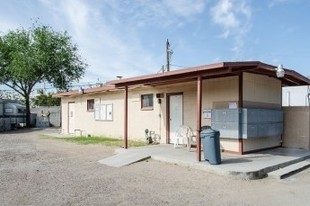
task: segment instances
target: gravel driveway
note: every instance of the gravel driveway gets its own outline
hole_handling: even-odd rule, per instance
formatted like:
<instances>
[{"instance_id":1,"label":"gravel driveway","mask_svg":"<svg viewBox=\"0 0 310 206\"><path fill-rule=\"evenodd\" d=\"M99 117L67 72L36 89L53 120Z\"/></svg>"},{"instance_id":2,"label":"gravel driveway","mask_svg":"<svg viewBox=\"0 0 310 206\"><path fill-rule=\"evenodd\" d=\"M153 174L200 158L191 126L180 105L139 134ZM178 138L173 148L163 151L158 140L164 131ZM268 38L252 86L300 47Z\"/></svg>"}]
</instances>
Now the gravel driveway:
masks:
<instances>
[{"instance_id":1,"label":"gravel driveway","mask_svg":"<svg viewBox=\"0 0 310 206\"><path fill-rule=\"evenodd\" d=\"M151 160L145 161L121 168L113 168L99 164L97 161L113 154L115 148L98 145L80 145L59 140L45 139L39 138L39 134L56 132L54 130L24 130L13 133L0 133L0 205L295 205L308 205L310 201L310 169L288 179L280 181L268 178L260 180L248 181L215 175L206 172Z\"/></svg>"}]
</instances>

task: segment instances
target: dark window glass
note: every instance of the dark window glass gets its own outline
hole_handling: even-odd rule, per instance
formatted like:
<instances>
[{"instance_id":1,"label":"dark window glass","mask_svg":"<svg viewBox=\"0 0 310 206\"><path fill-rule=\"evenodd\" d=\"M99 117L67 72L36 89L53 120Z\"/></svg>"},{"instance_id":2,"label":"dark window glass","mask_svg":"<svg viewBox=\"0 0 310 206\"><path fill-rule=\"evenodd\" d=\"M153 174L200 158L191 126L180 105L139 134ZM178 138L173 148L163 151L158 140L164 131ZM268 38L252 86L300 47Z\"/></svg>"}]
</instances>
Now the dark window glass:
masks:
<instances>
[{"instance_id":1,"label":"dark window glass","mask_svg":"<svg viewBox=\"0 0 310 206\"><path fill-rule=\"evenodd\" d=\"M141 95L141 108L144 109L153 109L153 94L144 94L146 95Z\"/></svg>"},{"instance_id":2,"label":"dark window glass","mask_svg":"<svg viewBox=\"0 0 310 206\"><path fill-rule=\"evenodd\" d=\"M94 111L94 99L90 99L88 100L87 101L87 111Z\"/></svg>"}]
</instances>

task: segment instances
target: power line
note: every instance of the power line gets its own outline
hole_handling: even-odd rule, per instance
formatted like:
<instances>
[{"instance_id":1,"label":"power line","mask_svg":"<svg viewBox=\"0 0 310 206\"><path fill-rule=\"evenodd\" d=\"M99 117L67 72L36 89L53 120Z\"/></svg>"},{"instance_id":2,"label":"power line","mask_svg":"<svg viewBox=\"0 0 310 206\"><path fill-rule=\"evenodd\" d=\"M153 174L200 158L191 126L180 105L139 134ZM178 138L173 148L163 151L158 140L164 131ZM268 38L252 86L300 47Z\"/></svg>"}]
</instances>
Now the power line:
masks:
<instances>
[{"instance_id":1,"label":"power line","mask_svg":"<svg viewBox=\"0 0 310 206\"><path fill-rule=\"evenodd\" d=\"M182 68L188 67L189 66L184 66L172 64L169 65L174 66Z\"/></svg>"}]
</instances>

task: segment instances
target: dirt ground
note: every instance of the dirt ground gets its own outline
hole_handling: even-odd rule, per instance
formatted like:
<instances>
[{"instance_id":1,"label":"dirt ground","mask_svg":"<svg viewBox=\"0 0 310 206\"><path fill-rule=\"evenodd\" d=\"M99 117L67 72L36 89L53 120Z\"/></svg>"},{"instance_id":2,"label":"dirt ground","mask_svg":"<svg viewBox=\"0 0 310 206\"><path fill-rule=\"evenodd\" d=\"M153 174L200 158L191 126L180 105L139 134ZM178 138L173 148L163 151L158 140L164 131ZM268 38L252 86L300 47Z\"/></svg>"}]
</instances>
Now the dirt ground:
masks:
<instances>
[{"instance_id":1,"label":"dirt ground","mask_svg":"<svg viewBox=\"0 0 310 206\"><path fill-rule=\"evenodd\" d=\"M56 130L23 130L22 132L0 133L0 205L295 205L310 205L310 169L282 181L269 178L258 180L249 181L220 176L202 171L151 160L141 162L121 168L114 168L99 164L97 161L114 153L114 148L97 145L80 145L63 141L39 138L39 134L52 132Z\"/></svg>"}]
</instances>

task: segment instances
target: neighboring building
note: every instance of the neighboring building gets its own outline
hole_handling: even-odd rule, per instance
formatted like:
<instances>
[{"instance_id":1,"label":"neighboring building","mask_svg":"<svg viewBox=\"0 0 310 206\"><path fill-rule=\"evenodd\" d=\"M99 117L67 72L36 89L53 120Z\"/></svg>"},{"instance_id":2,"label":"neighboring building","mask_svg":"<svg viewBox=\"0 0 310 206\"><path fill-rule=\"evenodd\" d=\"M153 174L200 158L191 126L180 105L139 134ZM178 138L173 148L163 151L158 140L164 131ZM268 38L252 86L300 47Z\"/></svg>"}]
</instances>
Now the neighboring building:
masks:
<instances>
[{"instance_id":1,"label":"neighboring building","mask_svg":"<svg viewBox=\"0 0 310 206\"><path fill-rule=\"evenodd\" d=\"M285 106L309 106L310 100L310 87L309 85L307 86L299 86L283 87L282 92L282 105Z\"/></svg>"},{"instance_id":2,"label":"neighboring building","mask_svg":"<svg viewBox=\"0 0 310 206\"><path fill-rule=\"evenodd\" d=\"M18 127L22 127L26 126L25 122L26 114L26 107L15 100L5 99L0 99L0 131L8 131L14 128Z\"/></svg>"},{"instance_id":3,"label":"neighboring building","mask_svg":"<svg viewBox=\"0 0 310 206\"><path fill-rule=\"evenodd\" d=\"M108 82L106 86L76 91L60 93L53 96L61 97L62 117L62 133L67 134L99 135L123 138L126 149L128 139L145 140L145 129L152 130L161 137L160 143L167 144L174 143L176 131L180 125L189 125L197 134L198 140L200 140L200 128L204 125L210 125L220 130L221 134L220 142L222 151L240 154L248 153L264 149L281 146L282 141L281 136L283 132L282 93L282 86L309 85L310 80L294 71L285 69L285 75L282 79L276 77L275 67L261 62L226 62L182 69L168 72L122 79ZM196 151L197 159L200 160L200 146Z\"/></svg>"},{"instance_id":4,"label":"neighboring building","mask_svg":"<svg viewBox=\"0 0 310 206\"><path fill-rule=\"evenodd\" d=\"M60 127L61 125L61 110L60 106L39 106L31 108L31 125L34 127L40 128L49 127Z\"/></svg>"},{"instance_id":5,"label":"neighboring building","mask_svg":"<svg viewBox=\"0 0 310 206\"><path fill-rule=\"evenodd\" d=\"M299 86L283 87L282 92L282 101L283 109L285 113L285 128L283 136L283 146L286 147L308 149L310 149L310 90L310 86L308 85L306 86Z\"/></svg>"}]
</instances>

